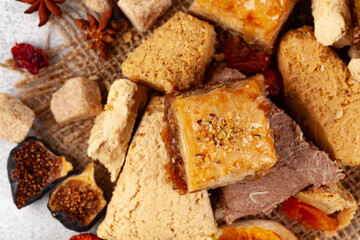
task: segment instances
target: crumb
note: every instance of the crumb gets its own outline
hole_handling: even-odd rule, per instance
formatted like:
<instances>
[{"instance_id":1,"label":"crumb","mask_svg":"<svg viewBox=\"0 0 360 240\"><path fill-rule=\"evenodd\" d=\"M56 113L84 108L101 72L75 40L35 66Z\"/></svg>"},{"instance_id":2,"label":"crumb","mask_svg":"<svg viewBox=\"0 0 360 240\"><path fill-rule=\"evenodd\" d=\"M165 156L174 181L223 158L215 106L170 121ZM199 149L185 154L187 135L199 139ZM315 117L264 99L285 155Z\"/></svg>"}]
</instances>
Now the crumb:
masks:
<instances>
[{"instance_id":1,"label":"crumb","mask_svg":"<svg viewBox=\"0 0 360 240\"><path fill-rule=\"evenodd\" d=\"M111 85L110 81L106 80L104 83L107 91L109 92L110 90Z\"/></svg>"},{"instance_id":2,"label":"crumb","mask_svg":"<svg viewBox=\"0 0 360 240\"><path fill-rule=\"evenodd\" d=\"M125 43L127 43L131 42L132 38L132 34L131 31L126 31L128 32L124 33L123 38Z\"/></svg>"}]
</instances>

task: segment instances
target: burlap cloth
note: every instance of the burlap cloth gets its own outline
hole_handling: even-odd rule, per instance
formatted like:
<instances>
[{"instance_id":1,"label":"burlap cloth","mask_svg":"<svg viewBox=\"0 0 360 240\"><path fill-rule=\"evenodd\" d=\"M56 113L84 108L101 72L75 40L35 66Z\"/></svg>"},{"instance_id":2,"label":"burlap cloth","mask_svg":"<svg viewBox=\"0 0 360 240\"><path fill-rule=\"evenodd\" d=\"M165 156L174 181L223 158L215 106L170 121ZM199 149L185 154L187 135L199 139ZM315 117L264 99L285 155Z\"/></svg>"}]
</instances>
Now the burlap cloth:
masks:
<instances>
[{"instance_id":1,"label":"burlap cloth","mask_svg":"<svg viewBox=\"0 0 360 240\"><path fill-rule=\"evenodd\" d=\"M99 86L103 86L103 92L106 100L106 86L122 76L121 71L121 64L126 58L128 53L134 50L152 31L140 33L130 25L131 38L129 42L124 35L112 44L112 51L108 62L99 57L98 53L92 50L85 50L88 44L82 40L84 33L75 26L73 20L75 18L84 18L84 12L88 12L99 19L99 16L89 10L78 0L74 0L76 7L71 7L65 3L63 17L59 19L52 18L51 22L62 34L66 41L65 45L53 49L47 50L52 64L37 76L33 76L23 71L13 68L12 62L7 65L1 64L2 67L6 67L23 73L24 77L17 82L15 86L19 89L19 94L24 102L35 111L37 118L33 128L41 138L60 154L64 155L74 164L76 172L80 172L91 161L87 155L87 143L94 120L90 119L66 124L57 124L50 111L49 106L52 95L67 79L78 76L84 76L99 82ZM328 238L321 232L309 230L288 218L281 210L277 209L269 216L260 215L256 217L271 219L283 224L292 231L302 240L319 238L320 239L360 239L360 211L358 211L350 226L338 232L335 236ZM360 178L357 169L345 168L346 178L342 183L358 200L360 196ZM110 181L108 171L99 163L96 168L96 180L106 193L106 198L110 199L114 185ZM153 29L163 24L179 10L186 12L193 0L173 0L172 6L162 18L158 20ZM290 19L286 27L299 27L301 22L311 22L308 0L303 0L307 2L305 7L300 5L294 10L298 16L296 20ZM304 19L299 21L299 17Z\"/></svg>"}]
</instances>

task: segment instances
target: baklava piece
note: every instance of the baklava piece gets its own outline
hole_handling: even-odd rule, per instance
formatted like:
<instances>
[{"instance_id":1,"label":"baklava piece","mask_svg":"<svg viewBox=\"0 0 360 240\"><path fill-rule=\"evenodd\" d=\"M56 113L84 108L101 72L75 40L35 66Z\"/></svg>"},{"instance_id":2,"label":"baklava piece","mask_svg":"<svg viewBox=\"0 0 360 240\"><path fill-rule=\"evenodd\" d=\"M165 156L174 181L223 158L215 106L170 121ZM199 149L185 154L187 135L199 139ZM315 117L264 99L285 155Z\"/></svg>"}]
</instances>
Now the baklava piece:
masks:
<instances>
[{"instance_id":1,"label":"baklava piece","mask_svg":"<svg viewBox=\"0 0 360 240\"><path fill-rule=\"evenodd\" d=\"M17 98L5 93L0 93L0 139L6 140L6 141L18 143L24 140L30 129L31 128L35 118L34 112Z\"/></svg>"},{"instance_id":2,"label":"baklava piece","mask_svg":"<svg viewBox=\"0 0 360 240\"><path fill-rule=\"evenodd\" d=\"M150 87L160 91L170 92L174 89L183 90L202 82L206 67L211 60L211 56L214 50L215 36L214 26L182 12L178 12L166 23L156 30L152 36L151 36L128 56L127 60L122 65L123 74L133 81L140 82Z\"/></svg>"},{"instance_id":3,"label":"baklava piece","mask_svg":"<svg viewBox=\"0 0 360 240\"><path fill-rule=\"evenodd\" d=\"M172 157L173 166L179 166L180 174L186 183L188 191L192 192L202 189L210 189L242 181L246 179L265 175L278 161L275 151L272 133L267 116L267 111L269 107L269 102L263 94L264 87L263 83L264 77L260 74L245 80L206 85L201 89L197 89L186 92L167 95L167 115L168 127L166 137L168 150Z\"/></svg>"},{"instance_id":4,"label":"baklava piece","mask_svg":"<svg viewBox=\"0 0 360 240\"><path fill-rule=\"evenodd\" d=\"M96 116L98 114L102 111L101 96L100 89L96 82L87 79L82 77L79 77L67 80L63 86L53 94L50 107L55 119L58 123L62 123L76 120L85 119Z\"/></svg>"},{"instance_id":5,"label":"baklava piece","mask_svg":"<svg viewBox=\"0 0 360 240\"><path fill-rule=\"evenodd\" d=\"M166 12L171 5L172 1L170 0L118 0L118 4L121 9L128 18L137 29L142 32L147 31L155 22L158 18Z\"/></svg>"},{"instance_id":6,"label":"baklava piece","mask_svg":"<svg viewBox=\"0 0 360 240\"><path fill-rule=\"evenodd\" d=\"M104 112L97 116L88 142L88 154L91 158L99 160L108 170L111 175L111 181L115 182L125 159L125 157L138 113L140 110L144 109L147 102L148 96L146 88L138 85L137 84L125 79L119 79L112 84L110 90Z\"/></svg>"},{"instance_id":7,"label":"baklava piece","mask_svg":"<svg viewBox=\"0 0 360 240\"><path fill-rule=\"evenodd\" d=\"M295 4L299 0L286 0L282 1L272 0L245 0L241 1L233 0L195 0L191 6L189 11L197 15L213 21L217 23L226 29L232 30L241 34L245 41L251 45L257 46L262 50L268 53L273 52L273 45L275 42L281 28L291 12Z\"/></svg>"}]
</instances>

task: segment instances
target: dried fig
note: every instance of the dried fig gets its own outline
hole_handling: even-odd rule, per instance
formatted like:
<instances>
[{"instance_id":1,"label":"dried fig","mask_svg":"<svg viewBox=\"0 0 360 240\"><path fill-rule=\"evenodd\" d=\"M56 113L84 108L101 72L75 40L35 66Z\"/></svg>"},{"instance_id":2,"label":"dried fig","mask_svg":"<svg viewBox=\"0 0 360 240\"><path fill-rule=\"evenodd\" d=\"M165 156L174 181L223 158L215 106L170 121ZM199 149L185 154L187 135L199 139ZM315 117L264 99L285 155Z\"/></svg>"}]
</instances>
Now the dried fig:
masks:
<instances>
[{"instance_id":1,"label":"dried fig","mask_svg":"<svg viewBox=\"0 0 360 240\"><path fill-rule=\"evenodd\" d=\"M51 189L73 169L72 164L66 160L64 156L56 156L49 147L48 147L38 139L33 137L28 137L16 147L12 150L8 159L8 175L11 187L14 202L19 209L41 198L47 190Z\"/></svg>"},{"instance_id":2,"label":"dried fig","mask_svg":"<svg viewBox=\"0 0 360 240\"><path fill-rule=\"evenodd\" d=\"M107 203L103 195L103 191L99 188L95 181L94 174L94 163L90 163L81 175L70 177L61 183L50 195L48 206L48 208L54 217L60 221L65 227L80 232L89 230L99 218L104 211Z\"/></svg>"}]
</instances>

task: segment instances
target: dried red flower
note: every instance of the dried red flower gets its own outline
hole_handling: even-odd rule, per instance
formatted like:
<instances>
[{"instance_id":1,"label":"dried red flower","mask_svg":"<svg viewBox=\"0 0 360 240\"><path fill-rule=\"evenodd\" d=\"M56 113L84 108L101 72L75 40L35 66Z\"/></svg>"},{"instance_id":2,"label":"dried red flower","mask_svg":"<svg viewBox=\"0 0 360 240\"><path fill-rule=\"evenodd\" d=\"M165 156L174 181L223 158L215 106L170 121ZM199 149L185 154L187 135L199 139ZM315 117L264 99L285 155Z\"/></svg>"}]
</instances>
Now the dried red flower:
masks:
<instances>
[{"instance_id":1,"label":"dried red flower","mask_svg":"<svg viewBox=\"0 0 360 240\"><path fill-rule=\"evenodd\" d=\"M226 62L228 67L232 68L237 69L244 73L253 73L262 71L269 65L270 61L270 56L262 52L254 50L242 43L239 37L235 36L233 38L227 41L224 47L224 54Z\"/></svg>"},{"instance_id":2,"label":"dried red flower","mask_svg":"<svg viewBox=\"0 0 360 240\"><path fill-rule=\"evenodd\" d=\"M22 43L20 44L16 43L16 44L11 50L15 64L16 67L24 68L28 70L28 72L34 75L38 74L40 69L47 67L49 64L48 56L46 55L42 49L36 48L28 44Z\"/></svg>"},{"instance_id":3,"label":"dried red flower","mask_svg":"<svg viewBox=\"0 0 360 240\"><path fill-rule=\"evenodd\" d=\"M76 236L73 236L69 239L72 240L100 240L97 236L93 234L88 234L89 233L85 234L81 234Z\"/></svg>"}]
</instances>

